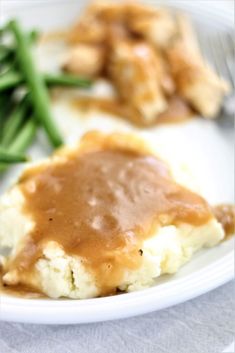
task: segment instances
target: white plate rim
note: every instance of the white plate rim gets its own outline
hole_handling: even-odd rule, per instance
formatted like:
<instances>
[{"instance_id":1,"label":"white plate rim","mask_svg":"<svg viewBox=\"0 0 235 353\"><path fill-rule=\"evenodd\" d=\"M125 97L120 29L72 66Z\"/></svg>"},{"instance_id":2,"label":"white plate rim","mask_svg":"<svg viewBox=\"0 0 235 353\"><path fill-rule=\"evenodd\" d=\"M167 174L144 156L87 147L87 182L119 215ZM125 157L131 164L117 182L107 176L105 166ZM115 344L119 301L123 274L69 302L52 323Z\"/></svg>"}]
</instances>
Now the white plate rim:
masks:
<instances>
[{"instance_id":1,"label":"white plate rim","mask_svg":"<svg viewBox=\"0 0 235 353\"><path fill-rule=\"evenodd\" d=\"M123 318L140 315L151 311L158 310L172 306L194 298L219 286L231 280L234 276L234 256L232 250L231 252L204 268L192 274L177 280L137 292L129 293L116 296L81 300L45 300L25 299L9 297L0 297L0 319L5 321L28 322L42 324L68 324L96 322ZM169 288L172 292L169 298ZM46 316L41 314L46 312Z\"/></svg>"}]
</instances>

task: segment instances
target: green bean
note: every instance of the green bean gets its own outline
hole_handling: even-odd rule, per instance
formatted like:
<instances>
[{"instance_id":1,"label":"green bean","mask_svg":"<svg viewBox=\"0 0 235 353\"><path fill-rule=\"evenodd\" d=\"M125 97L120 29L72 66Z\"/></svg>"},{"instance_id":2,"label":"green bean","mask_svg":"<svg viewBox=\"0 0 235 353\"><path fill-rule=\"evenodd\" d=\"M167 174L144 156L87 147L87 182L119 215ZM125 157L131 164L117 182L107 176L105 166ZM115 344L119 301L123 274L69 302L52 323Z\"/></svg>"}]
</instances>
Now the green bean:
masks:
<instances>
[{"instance_id":1,"label":"green bean","mask_svg":"<svg viewBox=\"0 0 235 353\"><path fill-rule=\"evenodd\" d=\"M5 75L13 70L15 70L16 66L16 61L14 60L6 60L1 63L0 64L0 80L2 76ZM10 86L12 86L11 84ZM14 88L14 85L13 86Z\"/></svg>"},{"instance_id":2,"label":"green bean","mask_svg":"<svg viewBox=\"0 0 235 353\"><path fill-rule=\"evenodd\" d=\"M15 109L7 120L4 126L3 125L1 144L2 146L6 147L10 145L20 128L24 121L28 110L28 103L27 101L28 95L19 103L21 104L17 105Z\"/></svg>"},{"instance_id":3,"label":"green bean","mask_svg":"<svg viewBox=\"0 0 235 353\"><path fill-rule=\"evenodd\" d=\"M35 29L33 30L29 33L29 37L28 37L31 44L34 44L39 39L40 35L40 33Z\"/></svg>"},{"instance_id":4,"label":"green bean","mask_svg":"<svg viewBox=\"0 0 235 353\"><path fill-rule=\"evenodd\" d=\"M2 129L4 122L5 117L4 104L5 95L0 95L0 139L2 134Z\"/></svg>"},{"instance_id":5,"label":"green bean","mask_svg":"<svg viewBox=\"0 0 235 353\"><path fill-rule=\"evenodd\" d=\"M15 69L17 67L16 62L16 51L14 46L7 46L3 44L0 44L0 75L1 75ZM29 44L35 44L39 37L39 32L35 31L37 30L31 30L33 31L29 32L28 37ZM19 84L18 79L16 82L12 82L12 86Z\"/></svg>"},{"instance_id":6,"label":"green bean","mask_svg":"<svg viewBox=\"0 0 235 353\"><path fill-rule=\"evenodd\" d=\"M23 76L19 73L13 70L11 70L1 75L0 78L0 92L3 91L7 90L10 88L14 88L18 86L22 83L24 82Z\"/></svg>"},{"instance_id":7,"label":"green bean","mask_svg":"<svg viewBox=\"0 0 235 353\"><path fill-rule=\"evenodd\" d=\"M6 100L8 96L6 91L5 93L4 91L4 94L0 94L0 122L1 122L5 119L6 107Z\"/></svg>"},{"instance_id":8,"label":"green bean","mask_svg":"<svg viewBox=\"0 0 235 353\"><path fill-rule=\"evenodd\" d=\"M6 119L12 108L12 91L9 91L9 90L0 95L0 140L2 135L3 130L3 126L6 120Z\"/></svg>"},{"instance_id":9,"label":"green bean","mask_svg":"<svg viewBox=\"0 0 235 353\"><path fill-rule=\"evenodd\" d=\"M50 86L54 85L55 86L63 86L78 87L82 87L87 88L91 86L92 82L90 79L88 79L71 75L65 74L45 74L44 77L46 83Z\"/></svg>"},{"instance_id":10,"label":"green bean","mask_svg":"<svg viewBox=\"0 0 235 353\"><path fill-rule=\"evenodd\" d=\"M66 74L44 74L43 77L45 81L45 83L49 86L57 86L78 87L88 88L92 85L92 81L88 79ZM22 84L24 84L24 79L22 75L18 72L14 70L12 70L1 76L0 77L0 92L10 88L15 88Z\"/></svg>"},{"instance_id":11,"label":"green bean","mask_svg":"<svg viewBox=\"0 0 235 353\"><path fill-rule=\"evenodd\" d=\"M11 152L16 152L23 153L28 148L36 134L37 126L36 119L34 118L30 118L32 119L29 119L21 130L17 137L15 138L14 142L10 145L9 150Z\"/></svg>"},{"instance_id":12,"label":"green bean","mask_svg":"<svg viewBox=\"0 0 235 353\"><path fill-rule=\"evenodd\" d=\"M2 73L6 73L4 72L9 71L8 68L12 68L15 60L16 52L15 48L11 44L11 46L3 44L0 44L0 67L1 65L0 76ZM35 44L37 41L39 37L39 32L35 31L37 30L32 30L28 35L29 44Z\"/></svg>"},{"instance_id":13,"label":"green bean","mask_svg":"<svg viewBox=\"0 0 235 353\"><path fill-rule=\"evenodd\" d=\"M10 49L7 47L3 45L0 45L0 62L2 62L9 58L9 57L12 53Z\"/></svg>"},{"instance_id":14,"label":"green bean","mask_svg":"<svg viewBox=\"0 0 235 353\"><path fill-rule=\"evenodd\" d=\"M9 25L15 38L16 42L17 52L17 56L21 70L23 72L26 83L31 95L31 99L33 107L36 117L41 123L45 130L51 142L54 147L59 147L63 142L63 141L51 115L50 106L49 96L47 90L46 85L42 76L38 71L35 65L35 60L34 60L29 47L27 38L24 34L18 22L13 20Z\"/></svg>"},{"instance_id":15,"label":"green bean","mask_svg":"<svg viewBox=\"0 0 235 353\"><path fill-rule=\"evenodd\" d=\"M26 162L28 159L25 155L21 154L17 154L9 152L2 148L0 148L0 163L8 163L6 164L17 163Z\"/></svg>"},{"instance_id":16,"label":"green bean","mask_svg":"<svg viewBox=\"0 0 235 353\"><path fill-rule=\"evenodd\" d=\"M0 62L1 62L5 60L10 58L8 57L12 57L15 53L15 49L14 46L10 45L2 44L0 44ZM34 29L28 34L28 39L30 44L34 44L38 39L40 35L38 31Z\"/></svg>"},{"instance_id":17,"label":"green bean","mask_svg":"<svg viewBox=\"0 0 235 353\"><path fill-rule=\"evenodd\" d=\"M14 153L24 153L30 145L34 138L36 134L37 128L37 124L36 119L33 117L27 121L15 139L13 143L9 146L8 151L13 154ZM0 172L4 172L10 166L6 163L1 163L0 166Z\"/></svg>"}]
</instances>

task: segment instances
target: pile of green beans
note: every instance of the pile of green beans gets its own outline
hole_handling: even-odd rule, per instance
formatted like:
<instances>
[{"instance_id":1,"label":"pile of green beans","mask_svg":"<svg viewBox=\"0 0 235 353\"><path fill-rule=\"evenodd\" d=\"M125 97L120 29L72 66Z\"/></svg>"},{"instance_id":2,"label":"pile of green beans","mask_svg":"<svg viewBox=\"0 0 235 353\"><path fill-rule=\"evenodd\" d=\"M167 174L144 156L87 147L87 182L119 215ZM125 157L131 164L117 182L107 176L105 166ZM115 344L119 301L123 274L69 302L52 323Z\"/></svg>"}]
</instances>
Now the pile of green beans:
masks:
<instances>
[{"instance_id":1,"label":"pile of green beans","mask_svg":"<svg viewBox=\"0 0 235 353\"><path fill-rule=\"evenodd\" d=\"M38 38L38 34L35 30L29 33L24 32L20 24L15 20L11 20L4 28L0 29L0 172L5 171L8 167L14 163L21 163L29 160L25 154L28 148L31 144L39 127L43 128L53 148L59 147L64 143L53 118L50 107L49 88L55 86L60 86L89 88L93 82L88 79L62 73L56 74L42 74L38 69L32 53L32 48ZM16 92L22 87L24 87L24 96L19 100L16 99ZM4 44L4 35L11 36L12 40L11 44Z\"/></svg>"}]
</instances>

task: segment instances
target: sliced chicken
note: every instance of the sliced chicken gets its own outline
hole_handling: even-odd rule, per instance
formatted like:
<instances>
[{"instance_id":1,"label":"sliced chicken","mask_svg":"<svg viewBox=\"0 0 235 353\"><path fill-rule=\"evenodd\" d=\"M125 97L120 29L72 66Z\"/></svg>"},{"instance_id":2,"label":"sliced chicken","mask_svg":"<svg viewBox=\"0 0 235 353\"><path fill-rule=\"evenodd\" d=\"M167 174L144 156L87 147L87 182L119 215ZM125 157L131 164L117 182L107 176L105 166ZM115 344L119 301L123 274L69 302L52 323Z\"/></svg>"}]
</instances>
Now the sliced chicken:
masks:
<instances>
[{"instance_id":1,"label":"sliced chicken","mask_svg":"<svg viewBox=\"0 0 235 353\"><path fill-rule=\"evenodd\" d=\"M68 33L67 40L70 44L86 43L89 44L101 44L105 41L107 34L107 28L106 24L102 19L98 17L96 9L95 4L89 6L84 12L77 23L73 26Z\"/></svg>"},{"instance_id":2,"label":"sliced chicken","mask_svg":"<svg viewBox=\"0 0 235 353\"><path fill-rule=\"evenodd\" d=\"M219 111L223 99L225 95L229 90L228 84L213 71L203 59L198 46L196 37L190 22L185 16L182 15L178 17L178 27L179 29L178 36L171 48L167 49L167 55L179 94L185 98L200 114L207 118L214 118Z\"/></svg>"},{"instance_id":3,"label":"sliced chicken","mask_svg":"<svg viewBox=\"0 0 235 353\"><path fill-rule=\"evenodd\" d=\"M155 63L155 67L157 74L157 78L160 84L162 89L167 96L172 96L175 92L175 83L171 73L170 70L169 66L165 58L163 53L158 50L154 49Z\"/></svg>"},{"instance_id":4,"label":"sliced chicken","mask_svg":"<svg viewBox=\"0 0 235 353\"><path fill-rule=\"evenodd\" d=\"M133 32L141 36L149 41L157 47L162 48L168 47L176 31L176 26L174 18L168 10L162 9L134 3L129 4L127 11L127 24L129 29Z\"/></svg>"},{"instance_id":5,"label":"sliced chicken","mask_svg":"<svg viewBox=\"0 0 235 353\"><path fill-rule=\"evenodd\" d=\"M100 0L91 3L87 8L84 13L81 17L79 21L73 26L68 35L68 41L72 44L80 43L101 44L105 43L109 35L110 27L115 26L115 28L117 24L123 23L125 16L125 10L126 6L124 3L120 3L107 1L100 1Z\"/></svg>"},{"instance_id":6,"label":"sliced chicken","mask_svg":"<svg viewBox=\"0 0 235 353\"><path fill-rule=\"evenodd\" d=\"M140 123L151 124L156 120L158 115L167 110L167 100L177 94L202 115L207 118L212 118L216 116L221 106L223 98L229 90L228 84L217 75L203 60L193 28L187 18L181 15L175 16L167 9L162 9L139 4L133 1L120 1L98 0L88 6L80 20L69 32L68 39L71 48L63 68L71 73L94 77L108 73L110 79L116 87L120 97L128 109L127 110L135 113Z\"/></svg>"},{"instance_id":7,"label":"sliced chicken","mask_svg":"<svg viewBox=\"0 0 235 353\"><path fill-rule=\"evenodd\" d=\"M121 22L125 21L126 15L126 11L128 4L126 1L122 1L116 0L118 1L102 0L97 0L92 2L88 8L88 12L93 14L99 19L103 21L112 23L115 22Z\"/></svg>"},{"instance_id":8,"label":"sliced chicken","mask_svg":"<svg viewBox=\"0 0 235 353\"><path fill-rule=\"evenodd\" d=\"M78 44L72 47L69 51L66 57L64 64L63 69L73 74L82 75L90 77L94 77L100 75L104 67L105 61L105 52L104 48L97 46L86 44Z\"/></svg>"},{"instance_id":9,"label":"sliced chicken","mask_svg":"<svg viewBox=\"0 0 235 353\"><path fill-rule=\"evenodd\" d=\"M121 40L114 43L109 65L109 74L111 79L116 87L119 94L125 103L130 106L138 112L143 124L150 124L156 121L158 114L166 110L167 107L167 103L162 91L160 82L158 78L158 73L156 68L155 53L151 46L144 42L136 41Z\"/></svg>"}]
</instances>

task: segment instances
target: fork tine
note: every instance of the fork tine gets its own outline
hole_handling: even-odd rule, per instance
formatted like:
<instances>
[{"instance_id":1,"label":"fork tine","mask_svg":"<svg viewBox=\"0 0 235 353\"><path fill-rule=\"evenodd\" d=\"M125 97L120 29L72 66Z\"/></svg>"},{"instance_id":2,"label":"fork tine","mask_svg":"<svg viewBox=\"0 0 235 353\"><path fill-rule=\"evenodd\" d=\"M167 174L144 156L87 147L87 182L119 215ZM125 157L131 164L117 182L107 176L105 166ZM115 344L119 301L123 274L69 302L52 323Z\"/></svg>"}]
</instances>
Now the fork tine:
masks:
<instances>
[{"instance_id":1,"label":"fork tine","mask_svg":"<svg viewBox=\"0 0 235 353\"><path fill-rule=\"evenodd\" d=\"M205 49L204 36L200 29L198 27L197 32L198 33L196 33L199 46L201 52L203 56L203 57L207 57L207 54Z\"/></svg>"},{"instance_id":2,"label":"fork tine","mask_svg":"<svg viewBox=\"0 0 235 353\"><path fill-rule=\"evenodd\" d=\"M218 33L218 37L221 48L222 47L224 55L224 66L225 66L227 71L227 75L232 86L234 88L235 85L234 80L234 76L233 72L234 68L234 49L233 40L229 34L227 32L226 35L226 40L223 40L223 39L220 33Z\"/></svg>"},{"instance_id":3,"label":"fork tine","mask_svg":"<svg viewBox=\"0 0 235 353\"><path fill-rule=\"evenodd\" d=\"M233 84L233 88L235 88L235 42L234 38L231 33L229 33L227 34L228 42L226 43L230 43L230 48L231 54L229 55L227 59L230 70L232 77Z\"/></svg>"},{"instance_id":4,"label":"fork tine","mask_svg":"<svg viewBox=\"0 0 235 353\"><path fill-rule=\"evenodd\" d=\"M235 68L234 65L234 56L233 51L234 47L232 34L226 32L226 40L222 37L220 33L215 32L215 35L209 35L205 36L205 33L203 33L198 29L197 33L201 51L203 56L210 65L215 69L217 73L220 77L225 79L230 82L231 86L233 89L235 85L234 78L234 74L233 72Z\"/></svg>"},{"instance_id":5,"label":"fork tine","mask_svg":"<svg viewBox=\"0 0 235 353\"><path fill-rule=\"evenodd\" d=\"M230 83L231 87L234 87L233 77L232 76L230 68L227 61L228 54L227 54L225 49L221 42L223 42L222 38L220 37L218 33L217 32L217 37L216 35L217 40L210 41L210 44L214 53L214 59L217 64L217 71L220 76L221 77L225 79ZM221 38L220 42L217 38Z\"/></svg>"},{"instance_id":6,"label":"fork tine","mask_svg":"<svg viewBox=\"0 0 235 353\"><path fill-rule=\"evenodd\" d=\"M197 32L197 36L201 52L206 65L210 65L211 66L217 71L217 66L216 68L215 62L213 58L214 56L211 50L210 46L208 46L208 41L206 37L205 38L205 33L201 32L201 30Z\"/></svg>"},{"instance_id":7,"label":"fork tine","mask_svg":"<svg viewBox=\"0 0 235 353\"><path fill-rule=\"evenodd\" d=\"M224 69L224 65L222 60L221 59L221 55L220 51L216 45L214 45L215 40L209 37L207 37L208 48L210 49L212 60L214 63L215 68L217 72L220 77L222 76L227 79L228 79L227 74L227 70Z\"/></svg>"}]
</instances>

